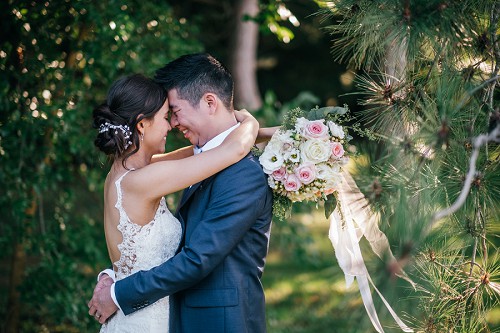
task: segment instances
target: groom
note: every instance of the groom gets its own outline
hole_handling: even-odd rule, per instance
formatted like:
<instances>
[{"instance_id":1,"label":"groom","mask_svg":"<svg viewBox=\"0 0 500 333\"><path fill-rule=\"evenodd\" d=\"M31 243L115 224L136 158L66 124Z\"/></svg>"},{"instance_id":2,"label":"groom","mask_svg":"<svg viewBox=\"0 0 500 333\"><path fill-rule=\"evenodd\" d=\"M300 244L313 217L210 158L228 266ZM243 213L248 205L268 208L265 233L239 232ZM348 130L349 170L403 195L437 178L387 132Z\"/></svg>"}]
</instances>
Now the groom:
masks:
<instances>
[{"instance_id":1,"label":"groom","mask_svg":"<svg viewBox=\"0 0 500 333\"><path fill-rule=\"evenodd\" d=\"M100 320L101 324L120 307L126 316L170 294L170 333L242 332L257 333L266 331L265 310L265 300L261 280L269 243L272 207L272 194L258 160L250 153L244 159L213 176L185 190L176 214L183 228L183 236L177 254L165 263L148 271L141 271L113 284L110 278L101 279L89 304L91 314L97 313L102 314ZM237 124L233 111L233 80L227 69L212 56L205 54L193 54L180 57L157 71L155 79L167 89L172 126L178 128L195 147L195 154L218 146Z\"/></svg>"}]
</instances>

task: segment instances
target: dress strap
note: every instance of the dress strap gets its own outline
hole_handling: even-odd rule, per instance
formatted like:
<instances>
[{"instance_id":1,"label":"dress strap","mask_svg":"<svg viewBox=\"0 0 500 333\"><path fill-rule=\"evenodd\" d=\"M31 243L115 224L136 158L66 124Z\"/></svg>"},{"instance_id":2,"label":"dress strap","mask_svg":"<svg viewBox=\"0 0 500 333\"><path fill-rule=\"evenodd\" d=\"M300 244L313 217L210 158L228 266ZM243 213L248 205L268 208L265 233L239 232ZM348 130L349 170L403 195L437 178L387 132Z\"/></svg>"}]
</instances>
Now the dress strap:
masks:
<instances>
[{"instance_id":1,"label":"dress strap","mask_svg":"<svg viewBox=\"0 0 500 333\"><path fill-rule=\"evenodd\" d=\"M122 204L122 195L121 182L124 177L131 171L133 171L133 169L127 171L115 181L115 184L117 192L117 201L115 205L115 206L119 211L121 216L122 214L122 217L125 212L124 212Z\"/></svg>"}]
</instances>

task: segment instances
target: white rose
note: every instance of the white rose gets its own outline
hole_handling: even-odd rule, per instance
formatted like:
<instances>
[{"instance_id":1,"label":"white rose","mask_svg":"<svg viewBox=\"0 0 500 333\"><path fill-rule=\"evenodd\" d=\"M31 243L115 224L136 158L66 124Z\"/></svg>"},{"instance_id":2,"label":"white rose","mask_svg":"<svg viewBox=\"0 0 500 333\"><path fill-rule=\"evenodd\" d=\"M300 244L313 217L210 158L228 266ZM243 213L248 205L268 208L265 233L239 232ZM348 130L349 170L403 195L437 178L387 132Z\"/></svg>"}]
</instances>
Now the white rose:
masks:
<instances>
[{"instance_id":1,"label":"white rose","mask_svg":"<svg viewBox=\"0 0 500 333\"><path fill-rule=\"evenodd\" d=\"M343 139L345 136L345 134L342 127L334 123L335 122L328 121L328 125L331 132L332 136L339 137L337 138Z\"/></svg>"},{"instance_id":2,"label":"white rose","mask_svg":"<svg viewBox=\"0 0 500 333\"><path fill-rule=\"evenodd\" d=\"M309 162L315 164L323 162L328 160L331 154L330 142L314 139L310 139L301 144L300 149L302 158L305 163Z\"/></svg>"},{"instance_id":3,"label":"white rose","mask_svg":"<svg viewBox=\"0 0 500 333\"><path fill-rule=\"evenodd\" d=\"M326 189L336 188L341 181L341 168L337 165L330 166L326 163L322 163L316 166L316 172L317 178L324 180L323 188Z\"/></svg>"},{"instance_id":4,"label":"white rose","mask_svg":"<svg viewBox=\"0 0 500 333\"><path fill-rule=\"evenodd\" d=\"M316 174L317 178L322 179L326 179L331 171L331 167L326 164L326 163L316 164Z\"/></svg>"},{"instance_id":5,"label":"white rose","mask_svg":"<svg viewBox=\"0 0 500 333\"><path fill-rule=\"evenodd\" d=\"M341 182L341 178L340 174L332 172L333 173L330 173L328 178L327 178L325 183L324 186L325 189L337 189L337 188Z\"/></svg>"}]
</instances>

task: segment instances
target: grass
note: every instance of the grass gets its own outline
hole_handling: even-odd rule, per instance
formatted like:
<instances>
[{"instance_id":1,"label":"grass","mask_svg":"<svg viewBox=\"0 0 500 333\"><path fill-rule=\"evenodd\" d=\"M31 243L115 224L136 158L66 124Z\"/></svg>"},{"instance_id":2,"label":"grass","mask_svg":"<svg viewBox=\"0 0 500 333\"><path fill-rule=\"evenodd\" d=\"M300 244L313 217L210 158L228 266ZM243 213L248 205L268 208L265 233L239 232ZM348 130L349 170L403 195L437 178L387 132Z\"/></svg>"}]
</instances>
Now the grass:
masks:
<instances>
[{"instance_id":1,"label":"grass","mask_svg":"<svg viewBox=\"0 0 500 333\"><path fill-rule=\"evenodd\" d=\"M266 296L267 329L269 333L369 333L376 332L372 326L362 302L356 281L351 288L346 289L344 275L337 263L333 249L328 237L329 224L321 213L317 211L309 214L293 214L300 219L274 223L271 238L270 250L263 279ZM404 280L393 281L389 278L383 262L370 253L366 243L361 242L362 251L369 272L376 285L403 321L412 326L410 318L420 316L411 297L416 297L414 292ZM374 301L379 318L386 333L393 332L402 332L384 307L376 294L372 292ZM500 308L496 307L489 312L486 317L490 330L484 331L500 332Z\"/></svg>"},{"instance_id":2,"label":"grass","mask_svg":"<svg viewBox=\"0 0 500 333\"><path fill-rule=\"evenodd\" d=\"M290 221L306 227L300 231L309 233L306 237L296 235L295 240L310 238L300 253L297 244L293 245L288 237L290 233L286 227L274 225L271 240L270 251L263 279L266 295L267 327L269 333L346 332L375 332L370 326L361 325L363 330L354 330L354 323L360 323L360 316L366 316L365 311L356 286L346 291L344 276L336 261L332 246L328 238L328 223L324 217L317 213L301 215L301 221Z\"/></svg>"}]
</instances>

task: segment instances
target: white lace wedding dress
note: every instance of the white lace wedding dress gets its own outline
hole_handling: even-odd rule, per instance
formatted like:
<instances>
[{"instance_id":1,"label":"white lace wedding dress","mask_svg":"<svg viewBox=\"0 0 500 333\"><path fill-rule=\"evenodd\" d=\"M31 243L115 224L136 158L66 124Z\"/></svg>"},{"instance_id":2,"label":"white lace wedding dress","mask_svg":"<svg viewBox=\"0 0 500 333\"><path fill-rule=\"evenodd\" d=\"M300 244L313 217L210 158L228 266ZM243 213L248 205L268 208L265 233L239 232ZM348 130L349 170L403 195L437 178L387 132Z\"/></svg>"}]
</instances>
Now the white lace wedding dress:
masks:
<instances>
[{"instance_id":1,"label":"white lace wedding dress","mask_svg":"<svg viewBox=\"0 0 500 333\"><path fill-rule=\"evenodd\" d=\"M144 226L138 225L130 221L122 205L122 197L121 182L128 171L115 182L117 193L117 202L115 206L119 212L119 222L118 229L122 234L123 238L122 243L118 245L121 255L119 260L114 263L117 268L116 279L120 280L140 270L147 270L164 262L173 256L179 244L182 232L180 223L168 209L164 198L162 198L153 220ZM166 297L145 308L126 316L120 310L106 323L101 328L100 333L124 333L129 332L168 333L169 321L169 299Z\"/></svg>"}]
</instances>

